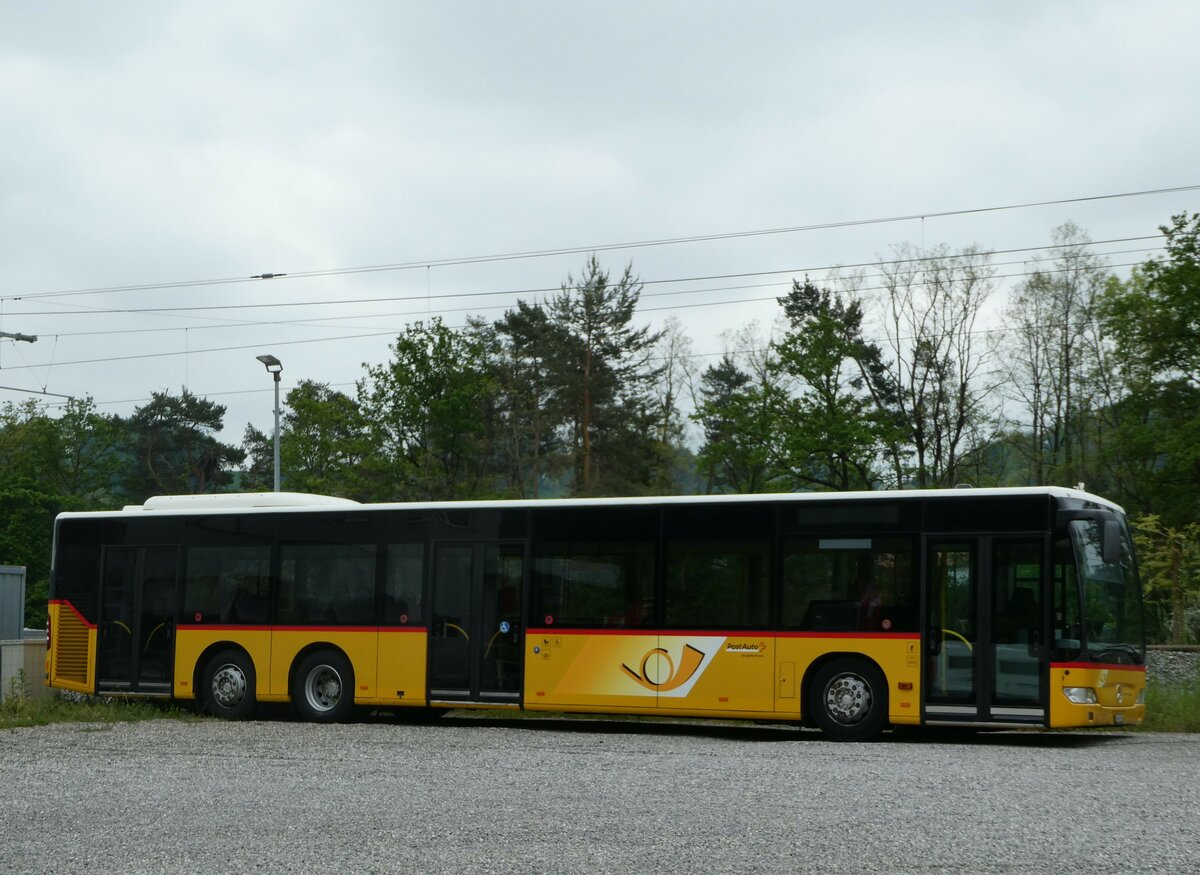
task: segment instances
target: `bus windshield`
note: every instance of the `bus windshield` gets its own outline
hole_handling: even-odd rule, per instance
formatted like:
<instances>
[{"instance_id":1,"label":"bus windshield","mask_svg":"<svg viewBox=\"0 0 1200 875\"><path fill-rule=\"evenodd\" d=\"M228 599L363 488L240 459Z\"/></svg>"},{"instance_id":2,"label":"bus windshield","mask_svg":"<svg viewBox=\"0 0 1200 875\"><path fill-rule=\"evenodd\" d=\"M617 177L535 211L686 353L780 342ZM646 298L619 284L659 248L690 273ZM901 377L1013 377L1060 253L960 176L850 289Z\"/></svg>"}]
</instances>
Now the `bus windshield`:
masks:
<instances>
[{"instance_id":1,"label":"bus windshield","mask_svg":"<svg viewBox=\"0 0 1200 875\"><path fill-rule=\"evenodd\" d=\"M1104 563L1102 545L1103 525L1095 520L1075 520L1070 523L1082 591L1084 640L1085 654L1095 661L1119 664L1142 664L1144 660L1144 635L1142 594L1127 526L1122 521L1120 557L1118 563Z\"/></svg>"}]
</instances>

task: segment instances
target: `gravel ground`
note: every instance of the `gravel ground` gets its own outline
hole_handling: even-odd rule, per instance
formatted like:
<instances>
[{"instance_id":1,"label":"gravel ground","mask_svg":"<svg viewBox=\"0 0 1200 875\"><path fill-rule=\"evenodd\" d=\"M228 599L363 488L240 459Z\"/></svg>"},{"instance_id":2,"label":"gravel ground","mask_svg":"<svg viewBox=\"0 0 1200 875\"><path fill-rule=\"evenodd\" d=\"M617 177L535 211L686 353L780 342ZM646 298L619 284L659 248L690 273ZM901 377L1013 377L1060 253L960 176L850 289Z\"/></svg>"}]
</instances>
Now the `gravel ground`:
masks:
<instances>
[{"instance_id":1,"label":"gravel ground","mask_svg":"<svg viewBox=\"0 0 1200 875\"><path fill-rule=\"evenodd\" d=\"M1200 736L1104 733L903 736L872 744L835 744L794 728L553 720L494 720L452 716L431 723L369 722L327 727L289 722L156 721L113 725L67 725L0 731L0 872L692 872L1200 872Z\"/></svg>"}]
</instances>

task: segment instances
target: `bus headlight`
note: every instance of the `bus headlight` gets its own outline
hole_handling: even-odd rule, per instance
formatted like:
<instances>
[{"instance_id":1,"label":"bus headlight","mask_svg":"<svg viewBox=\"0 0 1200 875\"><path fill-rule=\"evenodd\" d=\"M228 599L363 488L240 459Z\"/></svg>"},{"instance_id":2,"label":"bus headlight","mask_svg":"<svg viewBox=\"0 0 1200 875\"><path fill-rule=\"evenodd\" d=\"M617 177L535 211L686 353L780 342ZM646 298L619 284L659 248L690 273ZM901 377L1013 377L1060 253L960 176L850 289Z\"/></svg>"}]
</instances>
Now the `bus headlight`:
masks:
<instances>
[{"instance_id":1,"label":"bus headlight","mask_svg":"<svg viewBox=\"0 0 1200 875\"><path fill-rule=\"evenodd\" d=\"M1063 687L1063 693L1072 703L1079 704L1097 704L1097 697L1094 689L1087 687Z\"/></svg>"}]
</instances>

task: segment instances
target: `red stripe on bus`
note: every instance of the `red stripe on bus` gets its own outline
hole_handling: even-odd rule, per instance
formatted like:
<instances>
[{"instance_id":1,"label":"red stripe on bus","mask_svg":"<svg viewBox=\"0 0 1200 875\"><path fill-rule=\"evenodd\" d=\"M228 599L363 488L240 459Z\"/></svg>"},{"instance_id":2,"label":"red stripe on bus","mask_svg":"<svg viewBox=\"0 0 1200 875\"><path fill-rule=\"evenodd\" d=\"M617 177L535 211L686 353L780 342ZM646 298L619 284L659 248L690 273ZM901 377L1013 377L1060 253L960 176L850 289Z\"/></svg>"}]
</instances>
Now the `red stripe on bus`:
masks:
<instances>
[{"instance_id":1,"label":"red stripe on bus","mask_svg":"<svg viewBox=\"0 0 1200 875\"><path fill-rule=\"evenodd\" d=\"M1086 669L1146 672L1147 668L1145 665L1133 665L1102 663L1073 662L1067 663L1061 663L1051 662L1051 668L1058 669Z\"/></svg>"},{"instance_id":2,"label":"red stripe on bus","mask_svg":"<svg viewBox=\"0 0 1200 875\"><path fill-rule=\"evenodd\" d=\"M63 599L54 599L49 601L49 604L55 604L66 607L74 613L79 620L89 629L96 629L96 625L86 619L70 601Z\"/></svg>"},{"instance_id":3,"label":"red stripe on bus","mask_svg":"<svg viewBox=\"0 0 1200 875\"><path fill-rule=\"evenodd\" d=\"M774 633L775 637L798 638L875 639L896 639L917 640L921 637L919 633L911 632L876 632L834 631L785 631Z\"/></svg>"},{"instance_id":4,"label":"red stripe on bus","mask_svg":"<svg viewBox=\"0 0 1200 875\"><path fill-rule=\"evenodd\" d=\"M772 638L907 639L920 639L920 633L900 632L776 631L748 630L670 630L625 628L619 629L605 628L591 629L574 627L570 628L538 627L527 629L527 635L609 635L673 637L708 637Z\"/></svg>"},{"instance_id":5,"label":"red stripe on bus","mask_svg":"<svg viewBox=\"0 0 1200 875\"><path fill-rule=\"evenodd\" d=\"M372 632L376 633L391 632L403 632L422 633L427 632L427 627L407 626L277 626L220 624L188 624L177 626L177 631L232 631L255 632Z\"/></svg>"}]
</instances>

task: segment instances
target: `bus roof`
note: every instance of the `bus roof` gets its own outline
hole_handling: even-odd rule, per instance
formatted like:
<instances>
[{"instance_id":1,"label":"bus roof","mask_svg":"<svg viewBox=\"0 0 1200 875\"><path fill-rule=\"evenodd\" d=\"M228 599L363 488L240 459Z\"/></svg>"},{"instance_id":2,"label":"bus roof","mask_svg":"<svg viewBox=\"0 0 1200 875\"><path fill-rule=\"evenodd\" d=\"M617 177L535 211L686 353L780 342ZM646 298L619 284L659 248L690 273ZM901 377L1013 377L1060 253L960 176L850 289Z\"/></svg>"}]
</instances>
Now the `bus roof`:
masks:
<instances>
[{"instance_id":1,"label":"bus roof","mask_svg":"<svg viewBox=\"0 0 1200 875\"><path fill-rule=\"evenodd\" d=\"M1087 502L1123 513L1123 508L1108 500L1080 490L1061 487L1037 487L985 488L962 487L951 489L749 494L723 495L489 500L378 503L361 503L337 497L299 493L242 493L158 496L150 498L142 505L130 505L118 511L66 512L59 515L60 519L99 517L126 517L145 514L164 515L210 515L216 513L310 512L318 510L348 510L355 507L364 510L453 510L579 507L729 504L753 502L806 502L931 499L1044 495Z\"/></svg>"}]
</instances>

